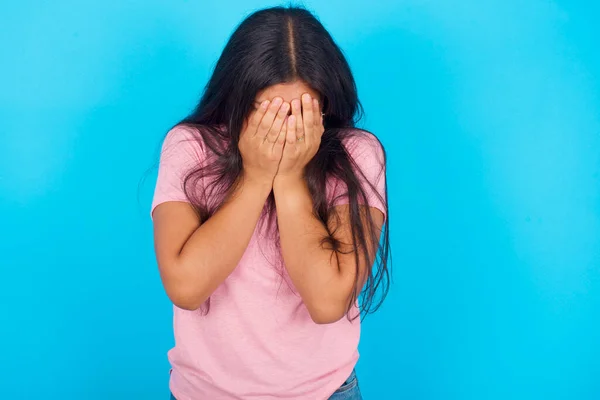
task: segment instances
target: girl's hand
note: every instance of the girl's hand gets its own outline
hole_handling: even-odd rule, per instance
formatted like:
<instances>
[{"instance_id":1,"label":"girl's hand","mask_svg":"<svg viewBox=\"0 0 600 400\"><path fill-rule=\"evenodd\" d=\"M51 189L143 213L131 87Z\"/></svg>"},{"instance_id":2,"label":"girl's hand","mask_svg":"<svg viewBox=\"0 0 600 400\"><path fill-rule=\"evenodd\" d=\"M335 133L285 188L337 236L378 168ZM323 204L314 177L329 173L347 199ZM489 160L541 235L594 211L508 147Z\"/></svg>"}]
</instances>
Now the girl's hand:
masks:
<instances>
[{"instance_id":1,"label":"girl's hand","mask_svg":"<svg viewBox=\"0 0 600 400\"><path fill-rule=\"evenodd\" d=\"M285 140L285 131L281 132L290 108L290 103L283 102L282 98L277 97L270 102L265 100L257 110L252 113L240 136L238 145L243 161L243 178L272 185L282 157Z\"/></svg>"},{"instance_id":2,"label":"girl's hand","mask_svg":"<svg viewBox=\"0 0 600 400\"><path fill-rule=\"evenodd\" d=\"M301 100L296 99L291 102L292 111L292 115L288 117L286 126L283 130L285 134L285 145L276 178L277 180L290 178L293 179L299 179L303 177L304 169L307 164L315 155L320 145L322 135L324 131L323 120L319 103L317 99L313 99L309 94L304 93Z\"/></svg>"}]
</instances>

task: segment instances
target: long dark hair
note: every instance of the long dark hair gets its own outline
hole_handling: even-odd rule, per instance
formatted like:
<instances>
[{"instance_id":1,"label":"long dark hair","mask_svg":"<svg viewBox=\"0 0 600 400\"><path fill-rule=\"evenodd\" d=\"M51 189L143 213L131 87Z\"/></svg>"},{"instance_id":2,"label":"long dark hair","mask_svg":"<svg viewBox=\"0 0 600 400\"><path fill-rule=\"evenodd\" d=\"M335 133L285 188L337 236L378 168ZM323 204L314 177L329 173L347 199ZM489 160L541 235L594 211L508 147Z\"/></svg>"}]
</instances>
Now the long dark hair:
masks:
<instances>
[{"instance_id":1,"label":"long dark hair","mask_svg":"<svg viewBox=\"0 0 600 400\"><path fill-rule=\"evenodd\" d=\"M360 203L369 205L364 185L369 185L343 145L343 141L351 135L370 134L354 127L363 112L358 99L356 85L349 66L343 54L323 25L308 10L298 7L275 7L255 12L243 21L232 34L219 59L197 108L179 124L192 128L206 154L210 154L210 162L200 164L185 177L184 186L186 195L203 221L213 214L239 180L243 165L237 144L245 121L253 106L256 94L263 89L276 84L302 81L319 93L322 99L325 131L317 154L306 167L305 176L312 198L314 214L326 225L333 215L333 202L325 196L327 179L337 179L346 185L352 228L352 247L357 265L361 255L374 267L370 268L359 300L361 312L367 314L377 310L388 291L390 278L389 267L389 213L385 209L387 215L381 232L377 229L369 213L361 212ZM341 253L341 246L330 231L328 236L323 238L322 245ZM265 207L266 219L272 222L276 214L272 193ZM366 251L369 241L377 251L370 257ZM358 299L354 290L348 311ZM387 206L387 192L381 202ZM357 274L355 289L361 279ZM203 185L207 177L210 185Z\"/></svg>"}]
</instances>

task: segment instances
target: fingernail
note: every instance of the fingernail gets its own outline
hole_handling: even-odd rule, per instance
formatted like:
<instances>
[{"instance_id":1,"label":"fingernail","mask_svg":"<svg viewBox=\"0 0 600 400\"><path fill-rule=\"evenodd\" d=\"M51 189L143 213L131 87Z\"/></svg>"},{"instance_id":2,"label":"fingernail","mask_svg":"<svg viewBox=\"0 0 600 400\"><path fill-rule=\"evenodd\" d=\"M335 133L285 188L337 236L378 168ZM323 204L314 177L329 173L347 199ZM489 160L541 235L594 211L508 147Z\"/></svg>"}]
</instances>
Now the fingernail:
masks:
<instances>
[{"instance_id":1,"label":"fingernail","mask_svg":"<svg viewBox=\"0 0 600 400\"><path fill-rule=\"evenodd\" d=\"M290 107L289 103L285 103L281 106L281 110L284 112L286 112L289 108Z\"/></svg>"},{"instance_id":2,"label":"fingernail","mask_svg":"<svg viewBox=\"0 0 600 400\"><path fill-rule=\"evenodd\" d=\"M267 100L266 100L262 102L261 105L262 108L265 109L269 106L270 102Z\"/></svg>"},{"instance_id":3,"label":"fingernail","mask_svg":"<svg viewBox=\"0 0 600 400\"><path fill-rule=\"evenodd\" d=\"M302 95L302 97L303 101L308 102L310 101L311 97L308 93L306 93Z\"/></svg>"},{"instance_id":4,"label":"fingernail","mask_svg":"<svg viewBox=\"0 0 600 400\"><path fill-rule=\"evenodd\" d=\"M279 106L283 103L283 99L278 97L273 100L273 103L275 106Z\"/></svg>"}]
</instances>

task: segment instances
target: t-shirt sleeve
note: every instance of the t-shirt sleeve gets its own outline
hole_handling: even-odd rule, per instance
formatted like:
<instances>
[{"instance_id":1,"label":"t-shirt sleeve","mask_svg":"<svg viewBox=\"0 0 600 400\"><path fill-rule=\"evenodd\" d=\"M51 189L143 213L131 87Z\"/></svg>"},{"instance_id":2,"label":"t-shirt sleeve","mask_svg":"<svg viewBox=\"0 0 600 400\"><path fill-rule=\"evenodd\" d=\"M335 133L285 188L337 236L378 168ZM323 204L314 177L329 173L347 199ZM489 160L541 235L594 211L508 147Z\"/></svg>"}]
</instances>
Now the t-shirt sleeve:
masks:
<instances>
[{"instance_id":1,"label":"t-shirt sleeve","mask_svg":"<svg viewBox=\"0 0 600 400\"><path fill-rule=\"evenodd\" d=\"M360 133L343 142L348 153L353 160L355 165L355 171L365 193L369 207L373 207L379 209L386 217L386 185L385 154L381 144L373 134L366 133ZM335 185L334 196L334 205L348 204L348 200L346 186L342 181ZM364 205L363 199L359 195L358 202Z\"/></svg>"},{"instance_id":2,"label":"t-shirt sleeve","mask_svg":"<svg viewBox=\"0 0 600 400\"><path fill-rule=\"evenodd\" d=\"M151 209L151 214L159 204L170 201L175 201L188 202L183 186L185 178L190 172L194 168L199 166L203 158L203 152L196 136L191 128L180 126L175 126L167 135L163 143L161 150L157 179Z\"/></svg>"}]
</instances>

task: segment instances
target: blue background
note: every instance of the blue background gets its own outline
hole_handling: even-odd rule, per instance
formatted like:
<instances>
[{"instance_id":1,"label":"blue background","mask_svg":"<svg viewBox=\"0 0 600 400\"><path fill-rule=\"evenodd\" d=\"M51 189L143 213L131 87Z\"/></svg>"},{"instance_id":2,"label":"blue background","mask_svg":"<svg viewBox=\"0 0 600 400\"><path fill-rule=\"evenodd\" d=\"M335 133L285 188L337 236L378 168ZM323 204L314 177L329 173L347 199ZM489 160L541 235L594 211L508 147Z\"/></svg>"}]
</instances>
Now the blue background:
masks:
<instances>
[{"instance_id":1,"label":"blue background","mask_svg":"<svg viewBox=\"0 0 600 400\"><path fill-rule=\"evenodd\" d=\"M342 46L353 68L367 113L363 124L380 136L389 153L389 184L395 284L382 310L365 321L358 369L365 399L600 399L600 105L599 8L594 1L440 1L341 1L307 2ZM262 1L65 1L21 1L3 2L0 13L0 322L0 398L26 399L167 399L168 371L166 352L172 345L171 306L162 289L154 258L149 210L159 146L167 129L193 107L230 32L251 9L276 4Z\"/></svg>"}]
</instances>

